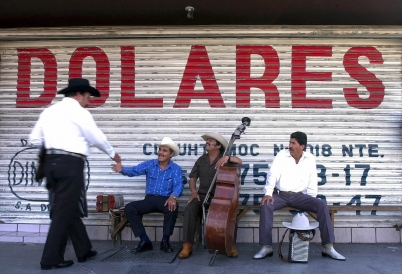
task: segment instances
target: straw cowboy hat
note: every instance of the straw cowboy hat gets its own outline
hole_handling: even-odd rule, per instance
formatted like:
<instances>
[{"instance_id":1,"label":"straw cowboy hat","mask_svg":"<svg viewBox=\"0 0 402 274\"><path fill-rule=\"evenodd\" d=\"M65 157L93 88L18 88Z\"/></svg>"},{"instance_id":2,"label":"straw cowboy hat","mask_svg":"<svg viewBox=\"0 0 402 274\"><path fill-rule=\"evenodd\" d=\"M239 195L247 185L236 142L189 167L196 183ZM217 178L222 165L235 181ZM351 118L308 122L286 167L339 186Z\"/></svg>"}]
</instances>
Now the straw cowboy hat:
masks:
<instances>
[{"instance_id":1,"label":"straw cowboy hat","mask_svg":"<svg viewBox=\"0 0 402 274\"><path fill-rule=\"evenodd\" d=\"M205 141L210 138L214 139L220 143L221 143L224 149L228 146L228 142L227 141L222 135L215 133L205 133L205 134L201 136Z\"/></svg>"},{"instance_id":2,"label":"straw cowboy hat","mask_svg":"<svg viewBox=\"0 0 402 274\"><path fill-rule=\"evenodd\" d=\"M57 94L65 94L72 91L79 91L88 92L94 97L100 97L101 95L99 91L95 88L91 86L90 85L88 80L83 78L71 78L73 79L69 79L67 87L57 92Z\"/></svg>"},{"instance_id":3,"label":"straw cowboy hat","mask_svg":"<svg viewBox=\"0 0 402 274\"><path fill-rule=\"evenodd\" d=\"M174 156L177 156L179 154L180 150L178 146L174 143L172 139L168 137L164 137L159 145L160 146L166 146L170 148L174 151Z\"/></svg>"},{"instance_id":4,"label":"straw cowboy hat","mask_svg":"<svg viewBox=\"0 0 402 274\"><path fill-rule=\"evenodd\" d=\"M317 222L312 222L310 223L308 219L305 215L304 213L297 213L293 218L292 222L282 222L283 225L291 229L298 230L309 230L317 228L319 225L319 223Z\"/></svg>"}]
</instances>

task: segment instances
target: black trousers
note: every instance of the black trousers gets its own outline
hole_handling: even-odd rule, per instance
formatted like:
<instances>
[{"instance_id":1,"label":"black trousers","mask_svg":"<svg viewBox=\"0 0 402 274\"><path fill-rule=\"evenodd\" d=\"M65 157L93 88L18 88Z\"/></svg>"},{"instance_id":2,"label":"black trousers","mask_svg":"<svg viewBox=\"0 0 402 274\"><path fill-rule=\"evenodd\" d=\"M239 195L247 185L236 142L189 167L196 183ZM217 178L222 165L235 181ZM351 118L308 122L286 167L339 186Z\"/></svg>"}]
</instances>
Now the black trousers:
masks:
<instances>
[{"instance_id":1,"label":"black trousers","mask_svg":"<svg viewBox=\"0 0 402 274\"><path fill-rule=\"evenodd\" d=\"M164 206L165 202L170 197L150 195L146 195L144 200L136 201L130 203L125 206L125 213L128 220L136 238L146 233L142 220L142 216L146 214L155 212L159 212L164 214L163 230L163 234L169 236L173 234L173 232L177 218L178 210L179 206L178 203L175 211L169 211L168 206Z\"/></svg>"},{"instance_id":2,"label":"black trousers","mask_svg":"<svg viewBox=\"0 0 402 274\"><path fill-rule=\"evenodd\" d=\"M82 213L79 205L81 192L84 187L84 160L77 157L66 155L47 155L45 169L47 182L51 185L53 194L53 201L51 207L51 212L50 217L52 221L49 230L42 256L41 263L45 265L56 264L64 261L64 253L67 239L70 238L74 248L77 257L82 257L93 247L87 233L86 229L81 219Z\"/></svg>"}]
</instances>

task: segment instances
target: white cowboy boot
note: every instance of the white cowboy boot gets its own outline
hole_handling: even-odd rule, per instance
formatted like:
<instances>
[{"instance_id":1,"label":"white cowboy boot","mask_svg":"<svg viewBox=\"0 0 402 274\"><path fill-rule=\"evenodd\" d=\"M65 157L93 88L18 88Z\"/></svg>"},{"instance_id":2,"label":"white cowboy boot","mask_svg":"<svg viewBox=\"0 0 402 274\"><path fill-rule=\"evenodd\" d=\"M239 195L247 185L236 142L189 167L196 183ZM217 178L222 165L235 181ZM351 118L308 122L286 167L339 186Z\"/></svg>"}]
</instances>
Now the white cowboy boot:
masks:
<instances>
[{"instance_id":1,"label":"white cowboy boot","mask_svg":"<svg viewBox=\"0 0 402 274\"><path fill-rule=\"evenodd\" d=\"M273 250L271 245L263 245L263 246L259 252L255 254L253 258L256 259L260 259L264 258L268 256L268 257L272 257L273 255Z\"/></svg>"},{"instance_id":2,"label":"white cowboy boot","mask_svg":"<svg viewBox=\"0 0 402 274\"><path fill-rule=\"evenodd\" d=\"M328 244L322 246L322 256L325 257L329 257L336 260L342 260L342 261L346 260L346 258L337 252L334 248L332 243L328 243Z\"/></svg>"}]
</instances>

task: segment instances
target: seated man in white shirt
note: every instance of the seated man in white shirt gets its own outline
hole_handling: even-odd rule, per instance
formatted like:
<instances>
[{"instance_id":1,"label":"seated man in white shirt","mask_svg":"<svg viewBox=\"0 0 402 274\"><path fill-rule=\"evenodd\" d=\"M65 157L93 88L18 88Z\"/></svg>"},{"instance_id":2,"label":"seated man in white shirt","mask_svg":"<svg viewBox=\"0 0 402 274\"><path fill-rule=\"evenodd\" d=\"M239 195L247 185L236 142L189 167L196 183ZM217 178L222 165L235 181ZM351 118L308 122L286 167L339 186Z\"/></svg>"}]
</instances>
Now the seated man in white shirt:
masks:
<instances>
[{"instance_id":1,"label":"seated man in white shirt","mask_svg":"<svg viewBox=\"0 0 402 274\"><path fill-rule=\"evenodd\" d=\"M273 256L272 242L273 212L287 206L293 207L302 210L316 213L318 220L322 243L322 256L331 258L337 260L345 260L345 257L340 254L334 249L333 244L335 241L334 231L326 202L317 198L318 181L315 156L313 154L303 151L307 144L307 135L302 132L295 132L290 135L289 150L282 150L276 156L269 171L264 189L265 196L261 200L260 214L259 243L263 245L260 251L254 255L254 260Z\"/></svg>"}]
</instances>

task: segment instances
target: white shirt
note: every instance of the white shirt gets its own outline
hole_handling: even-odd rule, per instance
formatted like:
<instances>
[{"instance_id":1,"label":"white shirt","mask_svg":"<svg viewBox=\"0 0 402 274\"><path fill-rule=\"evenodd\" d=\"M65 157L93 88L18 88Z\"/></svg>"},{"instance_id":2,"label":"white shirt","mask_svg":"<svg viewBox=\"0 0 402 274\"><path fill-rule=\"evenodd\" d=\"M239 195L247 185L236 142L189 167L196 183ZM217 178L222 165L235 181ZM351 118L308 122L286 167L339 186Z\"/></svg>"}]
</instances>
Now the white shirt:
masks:
<instances>
[{"instance_id":1,"label":"white shirt","mask_svg":"<svg viewBox=\"0 0 402 274\"><path fill-rule=\"evenodd\" d=\"M103 133L97 126L90 112L84 108L73 98L66 97L61 101L51 106L43 111L29 137L29 141L36 146L40 146L44 143L46 149L58 149L81 154L88 156L90 153L90 145L95 146L107 154L112 158L115 156L115 151L108 141L106 137Z\"/></svg>"},{"instance_id":2,"label":"white shirt","mask_svg":"<svg viewBox=\"0 0 402 274\"><path fill-rule=\"evenodd\" d=\"M290 154L288 150L282 150L277 154L267 175L266 184L264 188L264 193L271 196L275 187L281 191L285 191L302 192L313 197L317 197L318 187L318 180L315 156L310 153L303 152L298 164L297 165L295 159Z\"/></svg>"}]
</instances>

